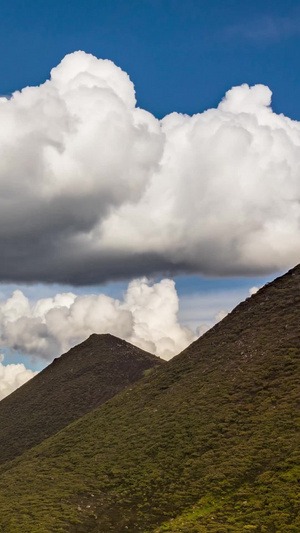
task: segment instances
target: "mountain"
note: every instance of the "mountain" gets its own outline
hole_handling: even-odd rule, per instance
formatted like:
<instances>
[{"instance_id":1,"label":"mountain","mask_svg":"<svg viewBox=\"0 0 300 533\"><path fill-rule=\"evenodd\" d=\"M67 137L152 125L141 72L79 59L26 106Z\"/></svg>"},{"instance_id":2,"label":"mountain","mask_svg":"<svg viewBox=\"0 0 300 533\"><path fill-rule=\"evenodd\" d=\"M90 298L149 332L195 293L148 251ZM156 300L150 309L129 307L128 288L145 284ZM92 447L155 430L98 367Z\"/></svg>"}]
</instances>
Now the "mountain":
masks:
<instances>
[{"instance_id":1,"label":"mountain","mask_svg":"<svg viewBox=\"0 0 300 533\"><path fill-rule=\"evenodd\" d=\"M45 369L21 387L0 402L0 463L10 460L57 432L67 425L81 417L141 378L146 372L162 363L161 359L109 334L99 335L93 334L85 341L72 349L67 353L56 359Z\"/></svg>"},{"instance_id":2,"label":"mountain","mask_svg":"<svg viewBox=\"0 0 300 533\"><path fill-rule=\"evenodd\" d=\"M194 533L295 533L300 531L299 505L300 455L300 266L264 287L258 293L236 307L234 311L179 355L93 411L0 469L0 533L68 532L73 533L177 532Z\"/></svg>"}]
</instances>

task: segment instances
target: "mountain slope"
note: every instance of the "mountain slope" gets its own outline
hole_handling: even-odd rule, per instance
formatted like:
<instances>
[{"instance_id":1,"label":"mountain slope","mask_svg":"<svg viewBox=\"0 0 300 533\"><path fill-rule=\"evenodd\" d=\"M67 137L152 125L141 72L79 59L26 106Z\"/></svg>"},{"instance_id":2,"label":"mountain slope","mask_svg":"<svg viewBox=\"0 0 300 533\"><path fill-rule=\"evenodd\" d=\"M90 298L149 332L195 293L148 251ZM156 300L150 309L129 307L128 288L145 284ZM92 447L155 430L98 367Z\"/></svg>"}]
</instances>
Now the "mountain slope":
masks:
<instances>
[{"instance_id":1,"label":"mountain slope","mask_svg":"<svg viewBox=\"0 0 300 533\"><path fill-rule=\"evenodd\" d=\"M241 304L221 322L178 356L133 386L11 463L6 463L0 470L0 532L100 532L105 533L183 531L187 533L296 532L300 531L298 486L299 482L300 404L300 267L296 267Z\"/></svg>"},{"instance_id":2,"label":"mountain slope","mask_svg":"<svg viewBox=\"0 0 300 533\"><path fill-rule=\"evenodd\" d=\"M69 352L54 360L49 366L28 382L0 402L0 463L10 460L60 430L71 422L81 417L142 377L145 371L160 364L163 360L109 334L101 335L94 334L81 344L73 348Z\"/></svg>"}]
</instances>

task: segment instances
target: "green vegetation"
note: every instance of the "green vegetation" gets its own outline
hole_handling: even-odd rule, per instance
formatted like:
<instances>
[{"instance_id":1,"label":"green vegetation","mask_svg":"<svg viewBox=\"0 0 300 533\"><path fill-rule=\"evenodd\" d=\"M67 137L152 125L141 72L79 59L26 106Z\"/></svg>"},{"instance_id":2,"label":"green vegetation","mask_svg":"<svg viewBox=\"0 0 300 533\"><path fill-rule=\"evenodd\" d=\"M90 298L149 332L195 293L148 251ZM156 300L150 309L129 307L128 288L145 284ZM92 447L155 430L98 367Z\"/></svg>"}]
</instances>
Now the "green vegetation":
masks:
<instances>
[{"instance_id":1,"label":"green vegetation","mask_svg":"<svg viewBox=\"0 0 300 533\"><path fill-rule=\"evenodd\" d=\"M142 377L144 373L161 364L162 360L126 342L111 335L94 335L57 359L39 374L0 402L0 463L10 460L47 438L100 405Z\"/></svg>"},{"instance_id":2,"label":"green vegetation","mask_svg":"<svg viewBox=\"0 0 300 533\"><path fill-rule=\"evenodd\" d=\"M82 533L169 532L202 533L295 533L299 531L300 431L300 266L271 283L238 307L220 323L169 363L163 365L101 406L0 469L0 533L52 533L59 532Z\"/></svg>"}]
</instances>

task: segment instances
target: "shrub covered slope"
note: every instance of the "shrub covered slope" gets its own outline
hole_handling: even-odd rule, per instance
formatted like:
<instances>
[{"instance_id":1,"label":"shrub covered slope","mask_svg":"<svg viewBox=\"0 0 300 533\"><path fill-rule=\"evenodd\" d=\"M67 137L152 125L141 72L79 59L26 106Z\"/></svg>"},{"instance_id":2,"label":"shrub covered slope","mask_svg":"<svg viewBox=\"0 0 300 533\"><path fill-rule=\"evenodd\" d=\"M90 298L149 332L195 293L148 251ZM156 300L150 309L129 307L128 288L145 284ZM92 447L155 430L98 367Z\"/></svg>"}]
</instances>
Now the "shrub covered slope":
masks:
<instances>
[{"instance_id":1,"label":"shrub covered slope","mask_svg":"<svg viewBox=\"0 0 300 533\"><path fill-rule=\"evenodd\" d=\"M156 369L148 376L95 410L13 461L2 466L0 472L0 532L5 533L69 532L134 533L140 532L231 533L251 532L295 533L300 531L298 484L300 479L299 425L300 395L299 373L300 357L300 267L296 267L241 304L220 323L170 362Z\"/></svg>"}]
</instances>

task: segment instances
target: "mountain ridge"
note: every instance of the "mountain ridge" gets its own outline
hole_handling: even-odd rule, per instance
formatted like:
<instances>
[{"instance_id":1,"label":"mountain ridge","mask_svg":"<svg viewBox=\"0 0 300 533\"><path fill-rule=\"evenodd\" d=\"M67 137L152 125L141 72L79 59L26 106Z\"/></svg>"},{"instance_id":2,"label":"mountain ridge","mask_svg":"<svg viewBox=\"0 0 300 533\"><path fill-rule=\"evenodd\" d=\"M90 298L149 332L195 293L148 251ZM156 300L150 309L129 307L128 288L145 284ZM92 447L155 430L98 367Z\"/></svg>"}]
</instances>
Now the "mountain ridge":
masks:
<instances>
[{"instance_id":1,"label":"mountain ridge","mask_svg":"<svg viewBox=\"0 0 300 533\"><path fill-rule=\"evenodd\" d=\"M163 362L159 358L134 346L126 341L109 334L92 334L89 338L59 357L38 374L0 402L0 463L10 460L60 430L67 425L90 411L139 379L143 377L144 372Z\"/></svg>"},{"instance_id":2,"label":"mountain ridge","mask_svg":"<svg viewBox=\"0 0 300 533\"><path fill-rule=\"evenodd\" d=\"M41 526L46 533L67 531L71 533L96 532L108 533L182 531L189 533L239 533L243 531L275 533L297 533L300 529L300 500L298 488L300 477L300 383L300 266L297 266L242 303L218 324L172 360L60 432L0 469L0 524L3 533L31 533Z\"/></svg>"}]
</instances>

